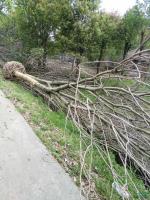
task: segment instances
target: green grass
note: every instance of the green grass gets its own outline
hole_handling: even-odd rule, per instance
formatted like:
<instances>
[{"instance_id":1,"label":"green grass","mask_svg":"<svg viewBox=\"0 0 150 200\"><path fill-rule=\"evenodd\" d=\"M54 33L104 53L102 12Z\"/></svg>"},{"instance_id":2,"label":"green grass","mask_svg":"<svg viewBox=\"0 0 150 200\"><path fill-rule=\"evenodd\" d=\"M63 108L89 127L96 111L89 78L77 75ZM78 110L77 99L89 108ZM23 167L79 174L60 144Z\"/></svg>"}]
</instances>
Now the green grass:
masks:
<instances>
[{"instance_id":1,"label":"green grass","mask_svg":"<svg viewBox=\"0 0 150 200\"><path fill-rule=\"evenodd\" d=\"M101 80L100 84L101 84L105 87L121 87L126 88L135 84L135 81L130 79L131 80L121 80L121 81L117 79L105 79ZM91 94L88 90L80 90L82 91L82 95L79 97L83 100L86 100L86 98L90 98L88 99L94 102L96 101L96 97ZM106 93L102 90L98 91L96 92L97 96L98 94L102 95L106 95Z\"/></svg>"},{"instance_id":2,"label":"green grass","mask_svg":"<svg viewBox=\"0 0 150 200\"><path fill-rule=\"evenodd\" d=\"M32 127L38 136L46 147L63 166L68 173L73 177L76 177L76 184L79 185L80 166L79 162L80 158L79 154L80 148L80 135L79 133L70 120L66 120L64 113L58 112L52 112L47 105L43 102L42 98L35 96L29 91L25 90L21 85L14 82L9 81L5 81L0 72L0 87L5 93L7 97L11 99L14 103L19 112L21 112ZM92 175L95 182L95 187L98 194L104 198L101 199L110 199L112 189L113 177L105 162L99 154L97 149L93 146L88 152L85 158L86 163L85 166L88 170L90 167L91 156L93 157L92 164ZM146 198L142 199L150 199L150 192L146 190L141 180L137 178L134 172L130 170L129 174L136 185L141 194ZM110 156L112 161L113 167L117 172L120 181L125 182L124 168L116 163L114 155L110 151ZM132 199L139 199L139 198L135 189L128 178L129 186L129 190L132 195ZM112 200L119 200L120 198L117 193L113 190ZM85 143L83 146L83 150L85 150L90 141L85 137ZM84 173L81 178L86 181ZM107 156L105 158L108 163Z\"/></svg>"},{"instance_id":3,"label":"green grass","mask_svg":"<svg viewBox=\"0 0 150 200\"><path fill-rule=\"evenodd\" d=\"M110 86L113 87L119 87L130 86L136 83L135 82L135 81L130 79L126 80L128 79L124 80L121 80L121 81L117 79L103 79L102 82L105 86L110 87Z\"/></svg>"}]
</instances>

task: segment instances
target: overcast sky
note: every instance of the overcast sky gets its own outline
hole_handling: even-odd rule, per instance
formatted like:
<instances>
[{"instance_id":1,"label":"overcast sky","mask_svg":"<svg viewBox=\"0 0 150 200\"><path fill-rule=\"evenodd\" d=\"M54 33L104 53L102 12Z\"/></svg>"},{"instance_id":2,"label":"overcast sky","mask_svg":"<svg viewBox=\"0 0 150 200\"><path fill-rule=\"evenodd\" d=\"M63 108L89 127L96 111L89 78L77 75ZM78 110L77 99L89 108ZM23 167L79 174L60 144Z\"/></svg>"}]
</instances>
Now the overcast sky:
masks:
<instances>
[{"instance_id":1,"label":"overcast sky","mask_svg":"<svg viewBox=\"0 0 150 200\"><path fill-rule=\"evenodd\" d=\"M122 15L130 8L134 5L136 4L136 0L101 0L101 8L108 12L116 11L121 15Z\"/></svg>"}]
</instances>

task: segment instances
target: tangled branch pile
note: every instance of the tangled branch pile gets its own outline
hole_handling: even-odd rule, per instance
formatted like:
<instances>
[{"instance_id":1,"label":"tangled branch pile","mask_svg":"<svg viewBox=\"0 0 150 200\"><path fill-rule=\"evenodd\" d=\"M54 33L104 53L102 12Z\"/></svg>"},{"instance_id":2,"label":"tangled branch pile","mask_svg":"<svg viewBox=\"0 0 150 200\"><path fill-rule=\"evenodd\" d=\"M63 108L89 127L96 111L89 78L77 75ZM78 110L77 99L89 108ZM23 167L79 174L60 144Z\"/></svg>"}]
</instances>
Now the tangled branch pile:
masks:
<instances>
[{"instance_id":1,"label":"tangled branch pile","mask_svg":"<svg viewBox=\"0 0 150 200\"><path fill-rule=\"evenodd\" d=\"M150 50L144 50L144 51L136 53L128 58L119 63L115 63L115 68L100 73L94 76L85 76L84 68L79 68L78 79L74 82L68 81L51 81L42 79L26 74L20 63L14 62L5 63L3 70L6 78L18 78L26 82L27 85L43 97L48 102L52 109L65 111L70 117L77 127L85 134L92 136L93 143L103 145L121 153L123 164L128 157L144 174L148 181L150 178L150 85L149 80L150 74L149 70L150 64Z\"/></svg>"}]
</instances>

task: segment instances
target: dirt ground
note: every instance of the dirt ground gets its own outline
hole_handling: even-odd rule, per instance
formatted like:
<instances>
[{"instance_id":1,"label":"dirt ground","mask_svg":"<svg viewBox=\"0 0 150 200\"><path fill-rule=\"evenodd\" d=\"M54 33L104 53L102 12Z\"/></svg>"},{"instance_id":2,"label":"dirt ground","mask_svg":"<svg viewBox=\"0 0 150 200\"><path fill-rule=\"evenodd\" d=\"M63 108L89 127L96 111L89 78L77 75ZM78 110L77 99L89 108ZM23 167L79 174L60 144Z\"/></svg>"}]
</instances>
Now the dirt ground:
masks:
<instances>
[{"instance_id":1,"label":"dirt ground","mask_svg":"<svg viewBox=\"0 0 150 200\"><path fill-rule=\"evenodd\" d=\"M53 81L54 80L76 80L77 76L77 72L75 66L73 69L72 67L72 63L66 62L60 60L52 59L48 59L46 67L44 69L34 68L29 71L29 73L34 75L35 76L49 80ZM80 65L81 73L82 76L89 76L94 75L96 74L96 70L93 66L89 67L83 66L85 65Z\"/></svg>"}]
</instances>

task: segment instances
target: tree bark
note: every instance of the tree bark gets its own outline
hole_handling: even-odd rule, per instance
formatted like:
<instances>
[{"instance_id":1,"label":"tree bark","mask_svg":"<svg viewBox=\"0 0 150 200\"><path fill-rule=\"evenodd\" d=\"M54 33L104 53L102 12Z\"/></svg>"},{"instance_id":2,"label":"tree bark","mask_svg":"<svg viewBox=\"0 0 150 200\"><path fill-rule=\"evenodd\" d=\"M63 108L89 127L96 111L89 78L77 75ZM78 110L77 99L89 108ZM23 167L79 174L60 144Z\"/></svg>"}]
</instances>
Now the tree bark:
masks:
<instances>
[{"instance_id":1,"label":"tree bark","mask_svg":"<svg viewBox=\"0 0 150 200\"><path fill-rule=\"evenodd\" d=\"M42 39L42 44L41 45L43 49L44 53L43 51L42 63L42 67L45 68L46 64L46 60L48 51L47 42L48 44L48 35L45 35Z\"/></svg>"},{"instance_id":2,"label":"tree bark","mask_svg":"<svg viewBox=\"0 0 150 200\"><path fill-rule=\"evenodd\" d=\"M125 42L123 54L123 61L125 59L128 52L131 46L130 42L126 41Z\"/></svg>"},{"instance_id":3,"label":"tree bark","mask_svg":"<svg viewBox=\"0 0 150 200\"><path fill-rule=\"evenodd\" d=\"M103 40L102 43L102 45L101 45L99 57L98 61L99 61L97 64L97 75L99 73L101 64L100 61L101 61L104 54L104 50L106 46L106 44Z\"/></svg>"},{"instance_id":4,"label":"tree bark","mask_svg":"<svg viewBox=\"0 0 150 200\"><path fill-rule=\"evenodd\" d=\"M140 51L142 51L144 47L143 43L144 39L144 31L141 31L141 35L140 44Z\"/></svg>"}]
</instances>

